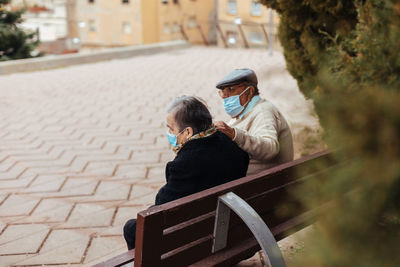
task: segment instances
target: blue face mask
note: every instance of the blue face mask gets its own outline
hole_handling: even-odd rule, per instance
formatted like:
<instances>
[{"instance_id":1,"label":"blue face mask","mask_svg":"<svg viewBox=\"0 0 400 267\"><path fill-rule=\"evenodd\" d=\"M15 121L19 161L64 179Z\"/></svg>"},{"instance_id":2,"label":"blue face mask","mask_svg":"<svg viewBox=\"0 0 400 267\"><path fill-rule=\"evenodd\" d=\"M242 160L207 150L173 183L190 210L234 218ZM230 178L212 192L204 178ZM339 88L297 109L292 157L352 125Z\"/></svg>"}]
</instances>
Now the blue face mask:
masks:
<instances>
[{"instance_id":1,"label":"blue face mask","mask_svg":"<svg viewBox=\"0 0 400 267\"><path fill-rule=\"evenodd\" d=\"M225 108L226 113L232 117L234 117L241 113L245 107L240 104L240 96L247 91L250 87L248 87L239 95L237 95L225 98L223 100L224 110Z\"/></svg>"},{"instance_id":2,"label":"blue face mask","mask_svg":"<svg viewBox=\"0 0 400 267\"><path fill-rule=\"evenodd\" d=\"M178 146L177 145L177 136L179 136L186 128L184 129L179 133L176 135L170 133L168 129L167 132L166 132L169 143L174 147Z\"/></svg>"}]
</instances>

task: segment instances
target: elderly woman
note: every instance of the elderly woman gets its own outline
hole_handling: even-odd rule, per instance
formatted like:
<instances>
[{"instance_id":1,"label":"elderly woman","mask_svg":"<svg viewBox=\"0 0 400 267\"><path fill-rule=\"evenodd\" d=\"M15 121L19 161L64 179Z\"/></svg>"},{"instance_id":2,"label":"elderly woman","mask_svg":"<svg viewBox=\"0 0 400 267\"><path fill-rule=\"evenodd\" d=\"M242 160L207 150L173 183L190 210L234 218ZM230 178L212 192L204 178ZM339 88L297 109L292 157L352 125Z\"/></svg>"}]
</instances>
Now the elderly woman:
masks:
<instances>
[{"instance_id":1,"label":"elderly woman","mask_svg":"<svg viewBox=\"0 0 400 267\"><path fill-rule=\"evenodd\" d=\"M175 99L168 107L166 120L168 129L167 134L168 139L176 156L174 160L166 164L166 183L159 191L155 200L155 204L159 205L233 180L245 176L247 171L249 160L248 154L242 150L229 138L224 134L219 132L213 127L211 115L204 103L195 97L187 96L183 96ZM124 236L129 249L133 249L135 245L136 220L132 219L125 224L124 231Z\"/></svg>"}]
</instances>

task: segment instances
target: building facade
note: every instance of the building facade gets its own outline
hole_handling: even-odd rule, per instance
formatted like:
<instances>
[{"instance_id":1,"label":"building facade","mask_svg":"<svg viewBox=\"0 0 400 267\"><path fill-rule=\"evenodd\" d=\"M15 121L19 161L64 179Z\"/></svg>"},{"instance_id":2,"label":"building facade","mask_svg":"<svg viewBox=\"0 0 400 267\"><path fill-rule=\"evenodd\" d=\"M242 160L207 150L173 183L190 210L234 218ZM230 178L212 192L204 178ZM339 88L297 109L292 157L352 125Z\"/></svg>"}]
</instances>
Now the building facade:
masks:
<instances>
[{"instance_id":1,"label":"building facade","mask_svg":"<svg viewBox=\"0 0 400 267\"><path fill-rule=\"evenodd\" d=\"M58 54L76 52L79 47L67 38L68 34L67 13L67 2L70 0L12 0L9 7L14 10L24 9L26 10L22 16L23 20L21 26L28 31L38 31L40 42L37 52L42 52L46 54Z\"/></svg>"},{"instance_id":2,"label":"building facade","mask_svg":"<svg viewBox=\"0 0 400 267\"><path fill-rule=\"evenodd\" d=\"M22 15L24 20L21 24L23 28L33 31L39 30L39 36L41 41L44 42L54 41L61 38L65 38L67 35L67 20L66 7L65 5L67 0L34 0L28 1L18 0L14 0L10 3L14 9L18 9L25 8L26 12Z\"/></svg>"},{"instance_id":3,"label":"building facade","mask_svg":"<svg viewBox=\"0 0 400 267\"><path fill-rule=\"evenodd\" d=\"M277 42L276 38L277 28L279 21L278 15L273 11L260 4L257 0L217 0L217 21L219 28L218 45L229 47L248 47L267 46L270 38L275 47Z\"/></svg>"},{"instance_id":4,"label":"building facade","mask_svg":"<svg viewBox=\"0 0 400 267\"><path fill-rule=\"evenodd\" d=\"M22 26L32 30L39 29L40 38L44 45L62 41L69 50L77 48L99 48L146 44L185 39L194 44L216 44L227 47L255 47L268 45L269 39L274 39L278 22L278 16L255 0L13 0L13 6L28 7L28 12L24 15L25 21Z\"/></svg>"},{"instance_id":5,"label":"building facade","mask_svg":"<svg viewBox=\"0 0 400 267\"><path fill-rule=\"evenodd\" d=\"M169 41L183 39L187 39L193 43L202 43L207 42L209 33L209 22L210 16L215 16L215 0L69 0L68 6L69 30L69 37L80 42L81 46L86 47L109 47L144 44Z\"/></svg>"},{"instance_id":6,"label":"building facade","mask_svg":"<svg viewBox=\"0 0 400 267\"><path fill-rule=\"evenodd\" d=\"M113 47L138 44L142 41L140 36L142 32L141 23L140 0L69 0L68 7L68 12L69 38L80 43L81 46L96 47Z\"/></svg>"}]
</instances>

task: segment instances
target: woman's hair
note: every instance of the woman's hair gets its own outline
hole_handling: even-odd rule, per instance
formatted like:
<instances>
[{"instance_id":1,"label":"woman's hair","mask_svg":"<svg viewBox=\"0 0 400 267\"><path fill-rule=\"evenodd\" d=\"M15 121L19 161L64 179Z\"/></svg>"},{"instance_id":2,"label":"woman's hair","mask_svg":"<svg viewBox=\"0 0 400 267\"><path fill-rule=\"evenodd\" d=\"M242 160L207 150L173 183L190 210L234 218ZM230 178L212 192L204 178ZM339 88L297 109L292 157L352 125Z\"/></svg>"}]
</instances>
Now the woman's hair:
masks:
<instances>
[{"instance_id":1,"label":"woman's hair","mask_svg":"<svg viewBox=\"0 0 400 267\"><path fill-rule=\"evenodd\" d=\"M169 105L167 109L167 113L173 113L174 118L180 131L187 127L192 127L194 134L204 131L210 128L212 124L212 117L204 101L196 97L183 95L183 96L175 98Z\"/></svg>"}]
</instances>

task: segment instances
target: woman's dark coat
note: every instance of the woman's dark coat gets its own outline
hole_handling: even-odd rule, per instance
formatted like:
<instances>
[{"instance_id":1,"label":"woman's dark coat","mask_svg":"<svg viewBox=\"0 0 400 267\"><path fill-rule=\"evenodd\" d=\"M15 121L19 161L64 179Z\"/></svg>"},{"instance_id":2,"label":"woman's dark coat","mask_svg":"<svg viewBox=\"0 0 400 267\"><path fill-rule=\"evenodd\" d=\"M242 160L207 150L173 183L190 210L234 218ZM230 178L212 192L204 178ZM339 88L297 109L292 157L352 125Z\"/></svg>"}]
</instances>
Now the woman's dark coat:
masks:
<instances>
[{"instance_id":1,"label":"woman's dark coat","mask_svg":"<svg viewBox=\"0 0 400 267\"><path fill-rule=\"evenodd\" d=\"M248 154L242 150L231 140L224 134L217 132L208 137L192 140L185 144L173 161L168 162L166 166L166 183L159 191L156 197L155 204L158 205L216 186L245 176L247 171L249 160ZM124 236L129 250L135 248L136 219L131 219L124 225Z\"/></svg>"},{"instance_id":2,"label":"woman's dark coat","mask_svg":"<svg viewBox=\"0 0 400 267\"><path fill-rule=\"evenodd\" d=\"M159 191L156 197L155 205L159 205L197 192L246 176L249 160L248 154L242 150L231 140L225 135L217 131L216 133L208 137L189 141L180 151L173 161L167 163L166 168L166 184Z\"/></svg>"}]
</instances>

